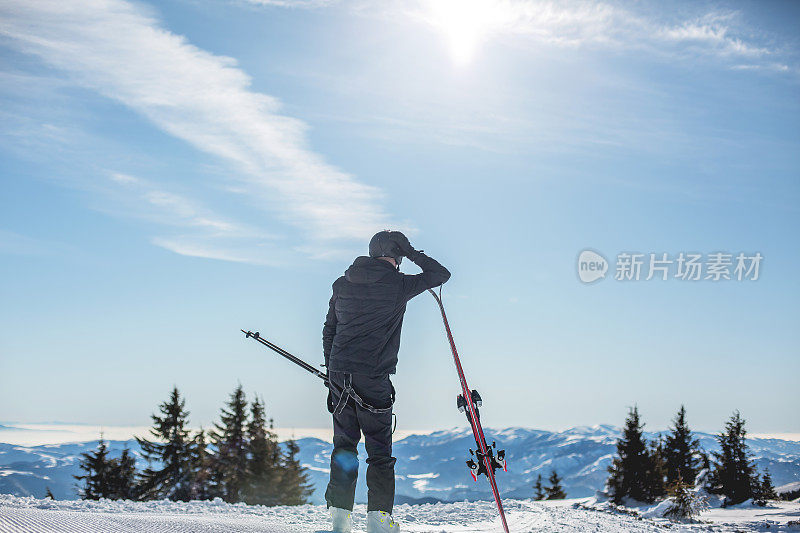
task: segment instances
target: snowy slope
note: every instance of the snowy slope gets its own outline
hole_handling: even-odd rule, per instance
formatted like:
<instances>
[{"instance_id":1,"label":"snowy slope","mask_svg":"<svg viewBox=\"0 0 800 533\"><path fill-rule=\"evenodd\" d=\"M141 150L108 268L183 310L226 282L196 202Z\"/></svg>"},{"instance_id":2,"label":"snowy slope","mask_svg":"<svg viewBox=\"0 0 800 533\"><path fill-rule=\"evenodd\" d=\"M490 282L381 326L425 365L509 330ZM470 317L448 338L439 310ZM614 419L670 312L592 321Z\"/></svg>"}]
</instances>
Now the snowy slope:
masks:
<instances>
[{"instance_id":1,"label":"snowy slope","mask_svg":"<svg viewBox=\"0 0 800 533\"><path fill-rule=\"evenodd\" d=\"M313 532L319 533L330 530L325 506L268 507L225 504L221 501L180 503L166 501L144 502L117 502L55 501L7 496L0 496L0 532L34 531L38 533L62 532L181 533L240 532L244 533ZM740 531L800 531L786 524L800 513L800 505L787 503L768 509L715 510L716 515L703 518L713 518L715 524L671 524L662 519L644 519L623 514L576 508L577 501L541 502L510 500L505 503L511 532L571 532L656 533L670 527L670 531ZM396 507L394 514L405 532L501 532L493 502L461 502L448 504L402 505ZM359 532L364 530L365 506L357 506L354 513L354 528Z\"/></svg>"},{"instance_id":2,"label":"snowy slope","mask_svg":"<svg viewBox=\"0 0 800 533\"><path fill-rule=\"evenodd\" d=\"M607 476L607 468L614 454L618 430L613 426L575 427L560 433L526 428L487 429L487 439L494 439L507 450L510 472L498 474L499 486L505 497L528 498L537 473L547 476L552 468L556 468L562 477L569 497L591 496L602 487ZM468 448L474 444L469 429L455 429L422 435L412 435L395 443L394 452L397 459L397 502L448 501L489 498L486 482L474 483L464 464ZM78 473L77 463L81 452L94 448L96 442L87 443L28 447L0 443L0 493L43 497L48 485L59 500L77 498L73 476ZM748 439L759 468L769 467L776 486L800 481L800 442L771 439ZM324 488L328 478L331 443L307 437L299 440L301 463L308 468L315 490L312 503L323 503ZM135 441L111 441L112 456L118 455L126 443L135 453L139 450ZM357 498L359 502L366 502L365 467L362 462ZM713 435L698 433L698 437L707 449L717 449ZM366 457L362 445L358 448L362 460Z\"/></svg>"},{"instance_id":3,"label":"snowy slope","mask_svg":"<svg viewBox=\"0 0 800 533\"><path fill-rule=\"evenodd\" d=\"M796 482L788 483L787 484L776 487L776 493L783 499L792 499L796 501L800 502L800 481Z\"/></svg>"},{"instance_id":4,"label":"snowy slope","mask_svg":"<svg viewBox=\"0 0 800 533\"><path fill-rule=\"evenodd\" d=\"M73 476L80 473L78 466L81 453L95 449L97 445L96 441L54 445L24 446L0 443L0 493L22 495L45 496L48 486L57 499L77 499L76 481ZM128 445L138 458L139 448L135 440L129 441L112 441L108 443L111 457L118 457L124 446ZM145 465L140 463L140 467Z\"/></svg>"}]
</instances>

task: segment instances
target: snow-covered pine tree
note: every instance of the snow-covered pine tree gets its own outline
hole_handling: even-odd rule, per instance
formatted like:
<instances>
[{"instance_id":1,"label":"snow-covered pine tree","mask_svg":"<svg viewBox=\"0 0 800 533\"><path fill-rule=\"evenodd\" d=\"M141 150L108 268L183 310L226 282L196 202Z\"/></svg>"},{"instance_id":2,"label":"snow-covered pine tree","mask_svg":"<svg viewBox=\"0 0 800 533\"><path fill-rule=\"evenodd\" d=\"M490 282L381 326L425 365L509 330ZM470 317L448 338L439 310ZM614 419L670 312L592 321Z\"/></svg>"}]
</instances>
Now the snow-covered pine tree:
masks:
<instances>
[{"instance_id":1,"label":"snow-covered pine tree","mask_svg":"<svg viewBox=\"0 0 800 533\"><path fill-rule=\"evenodd\" d=\"M682 404L673 422L673 426L666 438L664 449L664 457L666 465L667 486L674 485L680 478L683 483L693 484L701 467L701 457L698 439L694 438L686 420L686 410Z\"/></svg>"},{"instance_id":2,"label":"snow-covered pine tree","mask_svg":"<svg viewBox=\"0 0 800 533\"><path fill-rule=\"evenodd\" d=\"M136 459L131 453L127 445L123 450L121 456L117 459L112 460L111 469L111 481L110 479L111 491L110 498L114 499L133 500L137 499L136 480Z\"/></svg>"},{"instance_id":3,"label":"snow-covered pine tree","mask_svg":"<svg viewBox=\"0 0 800 533\"><path fill-rule=\"evenodd\" d=\"M691 520L707 508L707 499L702 495L692 491L693 484L685 483L681 477L671 484L669 488L668 493L672 499L672 505L664 514L665 517L675 520Z\"/></svg>"},{"instance_id":4,"label":"snow-covered pine tree","mask_svg":"<svg viewBox=\"0 0 800 533\"><path fill-rule=\"evenodd\" d=\"M712 490L712 469L709 454L700 448L700 468L695 479L695 486L702 488L705 492L710 493Z\"/></svg>"},{"instance_id":5,"label":"snow-covered pine tree","mask_svg":"<svg viewBox=\"0 0 800 533\"><path fill-rule=\"evenodd\" d=\"M561 484L562 480L554 469L548 479L550 486L545 489L547 495L545 499L550 500L565 499L566 495Z\"/></svg>"},{"instance_id":6,"label":"snow-covered pine tree","mask_svg":"<svg viewBox=\"0 0 800 533\"><path fill-rule=\"evenodd\" d=\"M249 463L247 483L243 490L243 500L249 504L276 505L281 501L281 496L278 492L280 488L281 466L281 456L276 436L272 431L272 422L267 423L264 402L257 395L251 404L250 413L250 418L247 428L249 459Z\"/></svg>"},{"instance_id":7,"label":"snow-covered pine tree","mask_svg":"<svg viewBox=\"0 0 800 533\"><path fill-rule=\"evenodd\" d=\"M638 409L635 405L629 413L621 436L617 443L617 454L608 470L610 474L607 484L610 495L615 503L620 504L625 497L644 502L652 501L648 484L648 473L650 469L650 457L643 435L644 424L641 423Z\"/></svg>"},{"instance_id":8,"label":"snow-covered pine tree","mask_svg":"<svg viewBox=\"0 0 800 533\"><path fill-rule=\"evenodd\" d=\"M712 492L725 495L725 505L732 505L740 503L752 497L754 487L759 481L753 464L751 460L746 440L745 420L741 418L739 411L735 411L725 426L725 430L716 437L721 450L714 453L714 462L711 477L711 488Z\"/></svg>"},{"instance_id":9,"label":"snow-covered pine tree","mask_svg":"<svg viewBox=\"0 0 800 533\"><path fill-rule=\"evenodd\" d=\"M540 501L546 499L546 493L543 487L542 482L542 478L541 474L539 474L533 488L535 491L534 496L534 500Z\"/></svg>"},{"instance_id":10,"label":"snow-covered pine tree","mask_svg":"<svg viewBox=\"0 0 800 533\"><path fill-rule=\"evenodd\" d=\"M220 423L215 425L215 430L210 435L216 452L213 457L213 468L215 480L222 498L229 503L235 503L241 501L243 490L246 486L248 474L248 451L246 430L247 420L247 401L240 383L231 395L229 400L221 410Z\"/></svg>"},{"instance_id":11,"label":"snow-covered pine tree","mask_svg":"<svg viewBox=\"0 0 800 533\"><path fill-rule=\"evenodd\" d=\"M308 475L305 468L300 465L297 455L299 448L296 442L292 439L285 442L286 450L283 459L283 466L279 485L280 489L281 499L280 504L285 505L300 505L308 503L308 498L313 492L313 487L308 480Z\"/></svg>"},{"instance_id":12,"label":"snow-covered pine tree","mask_svg":"<svg viewBox=\"0 0 800 533\"><path fill-rule=\"evenodd\" d=\"M161 415L152 414L153 426L150 431L155 440L151 441L144 438L136 438L142 450L143 456L150 465L141 473L138 485L139 496L143 499L161 499L166 498L176 501L187 501L191 498L190 481L192 465L193 445L187 425L189 413L185 408L185 401L181 398L178 388L174 387L170 394L169 399L159 406Z\"/></svg>"},{"instance_id":13,"label":"snow-covered pine tree","mask_svg":"<svg viewBox=\"0 0 800 533\"><path fill-rule=\"evenodd\" d=\"M109 498L111 495L111 482L113 463L108 457L108 448L106 442L101 434L96 451L85 452L81 454L82 458L79 463L79 468L84 471L84 475L74 476L76 480L85 482L83 486L79 488L79 492L82 499L87 500L97 500L101 498Z\"/></svg>"}]
</instances>

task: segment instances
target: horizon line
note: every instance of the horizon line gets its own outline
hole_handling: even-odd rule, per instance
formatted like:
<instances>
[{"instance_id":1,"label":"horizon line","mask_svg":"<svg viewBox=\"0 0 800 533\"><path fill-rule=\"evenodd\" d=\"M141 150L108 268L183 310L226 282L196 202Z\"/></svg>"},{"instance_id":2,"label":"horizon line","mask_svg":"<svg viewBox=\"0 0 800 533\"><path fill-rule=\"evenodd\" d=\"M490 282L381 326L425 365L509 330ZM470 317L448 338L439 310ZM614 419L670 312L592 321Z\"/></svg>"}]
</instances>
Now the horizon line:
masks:
<instances>
[{"instance_id":1,"label":"horizon line","mask_svg":"<svg viewBox=\"0 0 800 533\"><path fill-rule=\"evenodd\" d=\"M128 441L138 436L147 437L152 426L120 425L104 425L56 422L40 423L24 423L0 421L0 443L12 445L31 446L70 444L97 441L101 432L106 441ZM333 430L329 427L277 427L270 430L276 434L279 442L309 438L314 438L327 442L332 442ZM596 424L594 425L580 425L558 430L523 426L510 426L502 428L487 427L486 429L497 432L519 429L555 433L563 433L578 429L606 428L618 430L621 426L609 424ZM469 425L430 429L397 429L394 434L395 443L413 435L428 435L436 432L459 431L470 431ZM800 442L800 432L764 432L748 434L751 439L771 439L795 442ZM710 432L693 430L692 432L714 436L716 432ZM668 428L644 433L660 433L668 431ZM198 431L200 427L189 426L189 430Z\"/></svg>"}]
</instances>

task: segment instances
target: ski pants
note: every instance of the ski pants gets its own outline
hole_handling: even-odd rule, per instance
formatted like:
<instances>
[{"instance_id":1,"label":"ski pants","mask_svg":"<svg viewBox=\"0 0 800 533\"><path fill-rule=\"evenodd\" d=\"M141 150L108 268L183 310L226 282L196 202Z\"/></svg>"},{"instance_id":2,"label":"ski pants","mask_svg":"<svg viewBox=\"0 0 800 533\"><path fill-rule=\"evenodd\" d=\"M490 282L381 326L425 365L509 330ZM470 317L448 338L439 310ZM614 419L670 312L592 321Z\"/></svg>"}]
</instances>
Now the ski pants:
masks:
<instances>
[{"instance_id":1,"label":"ski pants","mask_svg":"<svg viewBox=\"0 0 800 533\"><path fill-rule=\"evenodd\" d=\"M366 479L368 490L368 511L378 511L392 512L395 489L394 467L396 460L392 455L392 412L375 414L357 405L353 398L349 398L342 411L333 414L334 448L331 455L330 480L326 492L327 506L353 510L358 469L357 445L363 432L367 457ZM393 388L389 376L373 377L361 375L352 375L352 387L365 403L376 408L384 408L391 405ZM337 387L332 390L334 405L340 401L340 394L335 389L341 390L346 374L332 371L328 377Z\"/></svg>"}]
</instances>

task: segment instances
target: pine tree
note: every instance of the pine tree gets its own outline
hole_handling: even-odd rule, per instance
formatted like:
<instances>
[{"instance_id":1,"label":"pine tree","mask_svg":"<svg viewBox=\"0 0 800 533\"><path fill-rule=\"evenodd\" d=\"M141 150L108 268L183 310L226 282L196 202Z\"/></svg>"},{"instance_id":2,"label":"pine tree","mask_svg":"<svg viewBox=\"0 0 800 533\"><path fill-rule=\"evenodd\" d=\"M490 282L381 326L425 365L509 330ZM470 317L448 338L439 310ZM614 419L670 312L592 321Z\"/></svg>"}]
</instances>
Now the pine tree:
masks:
<instances>
[{"instance_id":1,"label":"pine tree","mask_svg":"<svg viewBox=\"0 0 800 533\"><path fill-rule=\"evenodd\" d=\"M207 449L206 434L202 427L195 435L193 441L191 462L190 485L191 500L207 500L212 499L216 494L212 481L213 475L212 469L213 467L212 458Z\"/></svg>"},{"instance_id":2,"label":"pine tree","mask_svg":"<svg viewBox=\"0 0 800 533\"><path fill-rule=\"evenodd\" d=\"M667 469L665 457L665 446L663 438L659 438L649 445L648 454L649 457L647 475L647 489L648 501L653 501L666 495L667 491Z\"/></svg>"},{"instance_id":3,"label":"pine tree","mask_svg":"<svg viewBox=\"0 0 800 533\"><path fill-rule=\"evenodd\" d=\"M249 504L276 505L282 499L278 491L280 487L281 467L280 463L281 457L277 439L272 430L272 423L267 427L266 417L263 399L256 398L251 404L250 419L247 428L248 441L249 463L247 485L244 490L244 501Z\"/></svg>"},{"instance_id":4,"label":"pine tree","mask_svg":"<svg viewBox=\"0 0 800 533\"><path fill-rule=\"evenodd\" d=\"M92 452L85 452L81 454L82 458L78 467L86 473L84 475L74 476L76 480L84 480L84 485L80 490L81 498L85 500L97 500L101 498L108 498L112 495L111 478L111 472L113 467L113 463L108 457L108 450L106 442L101 434L97 449Z\"/></svg>"},{"instance_id":5,"label":"pine tree","mask_svg":"<svg viewBox=\"0 0 800 533\"><path fill-rule=\"evenodd\" d=\"M156 440L152 441L137 437L144 458L148 461L149 465L141 474L138 491L143 499L160 499L167 498L174 501L187 501L191 498L190 488L191 466L193 451L193 443L187 428L189 412L185 410L185 402L180 396L178 388L174 387L168 400L159 406L161 416L155 414L151 415L154 424L150 432Z\"/></svg>"},{"instance_id":6,"label":"pine tree","mask_svg":"<svg viewBox=\"0 0 800 533\"><path fill-rule=\"evenodd\" d=\"M305 468L301 466L297 457L299 450L297 443L293 440L286 441L286 451L284 456L282 473L279 486L282 497L280 503L283 505L300 505L308 503L308 498L313 492L313 487L308 480L308 475Z\"/></svg>"},{"instance_id":7,"label":"pine tree","mask_svg":"<svg viewBox=\"0 0 800 533\"><path fill-rule=\"evenodd\" d=\"M766 470L761 479L757 481L756 486L753 491L753 498L756 504L763 506L767 503L768 500L775 500L779 499L774 487L769 470Z\"/></svg>"},{"instance_id":8,"label":"pine tree","mask_svg":"<svg viewBox=\"0 0 800 533\"><path fill-rule=\"evenodd\" d=\"M709 455L703 450L699 448L699 454L700 468L698 474L695 479L695 486L702 488L706 492L712 492L712 470Z\"/></svg>"},{"instance_id":9,"label":"pine tree","mask_svg":"<svg viewBox=\"0 0 800 533\"><path fill-rule=\"evenodd\" d=\"M550 500L565 499L566 495L561 484L562 479L558 476L556 471L554 469L548 479L550 486L545 489L547 494L546 500Z\"/></svg>"},{"instance_id":10,"label":"pine tree","mask_svg":"<svg viewBox=\"0 0 800 533\"><path fill-rule=\"evenodd\" d=\"M693 484L700 469L701 463L699 448L699 441L693 438L693 434L687 424L685 407L681 406L673 422L674 426L670 429L670 433L666 438L664 449L664 457L666 464L666 477L668 485L673 485L680 479L687 484Z\"/></svg>"},{"instance_id":11,"label":"pine tree","mask_svg":"<svg viewBox=\"0 0 800 533\"><path fill-rule=\"evenodd\" d=\"M542 483L542 477L540 473L534 485L535 494L534 492L534 500L539 501L544 500L546 496Z\"/></svg>"},{"instance_id":12,"label":"pine tree","mask_svg":"<svg viewBox=\"0 0 800 533\"><path fill-rule=\"evenodd\" d=\"M671 506L665 511L664 516L674 520L691 520L701 512L707 508L707 501L705 497L692 491L692 485L684 482L680 476L669 488L668 492L672 500Z\"/></svg>"},{"instance_id":13,"label":"pine tree","mask_svg":"<svg viewBox=\"0 0 800 533\"><path fill-rule=\"evenodd\" d=\"M701 456L701 464L702 464L701 468L710 472L711 470L711 464L710 459L708 454L702 451Z\"/></svg>"},{"instance_id":14,"label":"pine tree","mask_svg":"<svg viewBox=\"0 0 800 533\"><path fill-rule=\"evenodd\" d=\"M134 456L132 456L129 449L125 447L122 452L121 456L117 459L112 460L110 471L111 475L110 485L111 485L110 498L114 499L135 500L137 495L136 486L136 461Z\"/></svg>"},{"instance_id":15,"label":"pine tree","mask_svg":"<svg viewBox=\"0 0 800 533\"><path fill-rule=\"evenodd\" d=\"M779 499L772 481L771 474L767 468L762 478L761 485L761 489L762 495L765 499L770 500L775 500Z\"/></svg>"},{"instance_id":16,"label":"pine tree","mask_svg":"<svg viewBox=\"0 0 800 533\"><path fill-rule=\"evenodd\" d=\"M610 495L615 503L620 504L626 496L638 501L645 502L652 501L648 484L648 477L650 469L650 458L643 435L643 429L644 425L640 423L638 408L634 406L629 412L622 435L617 443L617 455L609 469L610 476L607 483Z\"/></svg>"},{"instance_id":17,"label":"pine tree","mask_svg":"<svg viewBox=\"0 0 800 533\"><path fill-rule=\"evenodd\" d=\"M758 478L751 460L746 442L745 420L741 418L740 413L736 411L726 424L724 431L716 437L721 451L713 453L715 459L711 479L711 489L713 493L723 494L726 498L726 505L738 504L752 497L754 487L758 482Z\"/></svg>"},{"instance_id":18,"label":"pine tree","mask_svg":"<svg viewBox=\"0 0 800 533\"><path fill-rule=\"evenodd\" d=\"M215 478L220 493L223 499L231 504L241 501L243 491L246 487L248 476L248 445L246 432L247 416L247 401L240 383L231 395L226 407L221 410L220 424L215 424L215 430L211 435L213 444L216 450L213 461Z\"/></svg>"}]
</instances>

